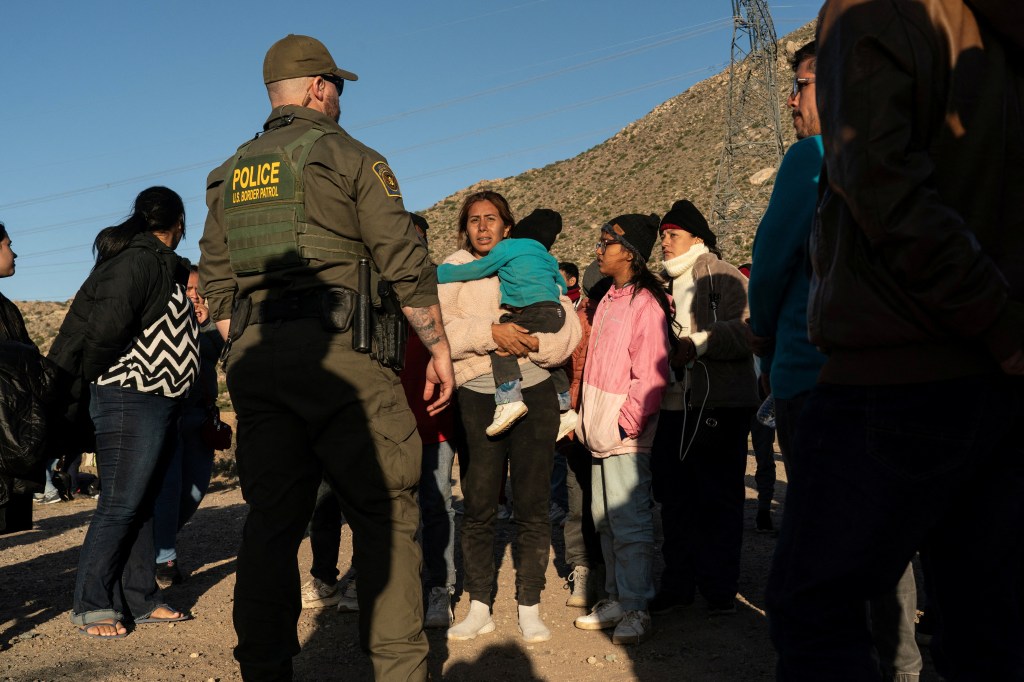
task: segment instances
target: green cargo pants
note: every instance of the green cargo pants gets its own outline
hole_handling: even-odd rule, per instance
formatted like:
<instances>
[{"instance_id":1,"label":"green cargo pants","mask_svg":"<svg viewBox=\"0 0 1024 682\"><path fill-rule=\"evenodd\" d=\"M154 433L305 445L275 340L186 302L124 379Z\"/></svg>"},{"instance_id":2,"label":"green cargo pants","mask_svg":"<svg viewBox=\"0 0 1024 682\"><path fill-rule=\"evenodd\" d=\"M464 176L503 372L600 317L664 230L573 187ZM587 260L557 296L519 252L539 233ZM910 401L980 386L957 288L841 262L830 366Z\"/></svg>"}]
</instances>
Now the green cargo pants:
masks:
<instances>
[{"instance_id":1,"label":"green cargo pants","mask_svg":"<svg viewBox=\"0 0 1024 682\"><path fill-rule=\"evenodd\" d=\"M422 630L421 554L414 538L420 518L413 490L420 477L421 442L397 374L351 348L351 335L325 332L314 318L250 325L232 345L227 366L228 387L238 416L237 463L243 495L250 507L239 552L233 616L238 642L235 652L244 680L291 680L293 658L300 650L296 629L301 606L297 551L314 506L318 485L324 475L336 491L354 536L354 562L359 576L358 593L361 643L370 652L376 680L426 680L428 643Z\"/></svg>"}]
</instances>

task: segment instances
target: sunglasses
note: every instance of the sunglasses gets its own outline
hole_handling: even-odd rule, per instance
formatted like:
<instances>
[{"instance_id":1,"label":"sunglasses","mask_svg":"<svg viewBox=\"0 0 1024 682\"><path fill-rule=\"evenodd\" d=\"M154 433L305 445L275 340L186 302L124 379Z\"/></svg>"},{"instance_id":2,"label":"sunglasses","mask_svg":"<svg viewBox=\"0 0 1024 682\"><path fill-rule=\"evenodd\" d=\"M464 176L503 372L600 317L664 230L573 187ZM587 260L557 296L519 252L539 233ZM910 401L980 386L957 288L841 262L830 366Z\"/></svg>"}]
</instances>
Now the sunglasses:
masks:
<instances>
[{"instance_id":1,"label":"sunglasses","mask_svg":"<svg viewBox=\"0 0 1024 682\"><path fill-rule=\"evenodd\" d=\"M793 85L790 96L796 98L799 94L804 86L815 83L815 78L794 78Z\"/></svg>"},{"instance_id":2,"label":"sunglasses","mask_svg":"<svg viewBox=\"0 0 1024 682\"><path fill-rule=\"evenodd\" d=\"M324 74L320 77L325 81L331 83L335 86L339 96L342 94L344 87L345 80L338 77L333 74Z\"/></svg>"}]
</instances>

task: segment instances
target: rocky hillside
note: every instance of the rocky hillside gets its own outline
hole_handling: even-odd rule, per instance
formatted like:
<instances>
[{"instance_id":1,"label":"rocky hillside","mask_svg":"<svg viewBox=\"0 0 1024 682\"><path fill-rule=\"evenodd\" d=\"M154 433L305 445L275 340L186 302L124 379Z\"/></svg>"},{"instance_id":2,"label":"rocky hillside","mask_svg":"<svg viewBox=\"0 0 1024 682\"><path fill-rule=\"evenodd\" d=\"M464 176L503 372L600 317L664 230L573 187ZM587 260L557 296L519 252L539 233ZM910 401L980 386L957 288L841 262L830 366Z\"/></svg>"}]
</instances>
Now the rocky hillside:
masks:
<instances>
[{"instance_id":1,"label":"rocky hillside","mask_svg":"<svg viewBox=\"0 0 1024 682\"><path fill-rule=\"evenodd\" d=\"M70 301L62 303L43 301L36 302L17 301L15 302L23 316L30 336L45 356L49 349L70 306Z\"/></svg>"},{"instance_id":2,"label":"rocky hillside","mask_svg":"<svg viewBox=\"0 0 1024 682\"><path fill-rule=\"evenodd\" d=\"M729 76L728 70L698 83L664 103L608 140L576 156L508 178L481 181L454 194L422 212L431 225L431 252L438 262L457 248L455 234L458 211L465 196L481 189L497 190L509 200L517 217L522 217L538 206L552 207L563 215L564 230L551 251L560 260L571 260L585 267L593 258L592 244L597 240L597 230L609 219L624 213L665 213L675 199L688 198L709 216L726 132ZM795 140L785 101L793 80L788 60L795 50L813 38L813 22L780 39L777 79L784 139L787 146ZM748 260L757 220L750 220L731 226L731 233L718 235L726 260L738 264ZM765 168L741 168L735 172L736 184L742 186L749 178L765 183Z\"/></svg>"}]
</instances>

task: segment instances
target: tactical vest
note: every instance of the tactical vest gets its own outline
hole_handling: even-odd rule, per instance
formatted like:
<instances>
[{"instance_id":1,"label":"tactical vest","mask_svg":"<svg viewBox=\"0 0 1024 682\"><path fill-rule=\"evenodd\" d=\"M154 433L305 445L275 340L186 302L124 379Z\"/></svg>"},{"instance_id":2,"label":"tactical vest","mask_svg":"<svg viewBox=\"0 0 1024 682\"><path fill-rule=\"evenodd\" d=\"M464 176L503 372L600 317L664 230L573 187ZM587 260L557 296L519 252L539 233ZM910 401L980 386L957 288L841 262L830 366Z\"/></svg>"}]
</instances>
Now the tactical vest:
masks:
<instances>
[{"instance_id":1,"label":"tactical vest","mask_svg":"<svg viewBox=\"0 0 1024 682\"><path fill-rule=\"evenodd\" d=\"M303 170L315 142L325 135L339 133L314 127L303 133L286 144L254 152L250 148L255 139L241 146L225 179L224 210L226 233L232 271L238 275L252 275L280 269L307 265L310 259L329 261L350 258L372 257L363 242L346 239L328 230L306 221Z\"/></svg>"}]
</instances>

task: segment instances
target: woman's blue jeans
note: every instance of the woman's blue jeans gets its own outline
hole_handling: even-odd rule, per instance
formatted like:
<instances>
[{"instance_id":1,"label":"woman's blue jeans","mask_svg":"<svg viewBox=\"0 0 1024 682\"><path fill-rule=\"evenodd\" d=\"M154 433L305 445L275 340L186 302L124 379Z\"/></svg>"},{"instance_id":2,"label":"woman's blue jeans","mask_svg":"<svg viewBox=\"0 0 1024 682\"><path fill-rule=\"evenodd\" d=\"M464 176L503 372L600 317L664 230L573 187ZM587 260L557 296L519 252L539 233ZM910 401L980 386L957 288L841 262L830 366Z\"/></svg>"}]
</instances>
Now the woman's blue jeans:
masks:
<instances>
[{"instance_id":1,"label":"woman's blue jeans","mask_svg":"<svg viewBox=\"0 0 1024 682\"><path fill-rule=\"evenodd\" d=\"M155 504L153 525L156 551L155 563L160 564L177 559L176 546L176 534L191 518L198 508L208 489L214 461L214 450L202 440L201 428L210 411L201 405L191 405L183 410L178 431L178 442Z\"/></svg>"},{"instance_id":2,"label":"woman's blue jeans","mask_svg":"<svg viewBox=\"0 0 1024 682\"><path fill-rule=\"evenodd\" d=\"M451 476L455 454L450 442L443 441L423 445L422 470L419 491L419 500L422 522L422 548L427 577L426 588L445 587L453 591L456 580L454 557L455 526L454 521L455 513L452 506Z\"/></svg>"},{"instance_id":3,"label":"woman's blue jeans","mask_svg":"<svg viewBox=\"0 0 1024 682\"><path fill-rule=\"evenodd\" d=\"M90 386L91 397L90 414L95 425L98 465L102 491L80 553L71 620L81 626L108 618L144 618L162 604L156 584L152 522L154 502L176 445L179 402L174 399L111 386L95 386Z\"/></svg>"}]
</instances>

